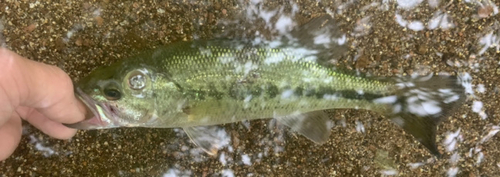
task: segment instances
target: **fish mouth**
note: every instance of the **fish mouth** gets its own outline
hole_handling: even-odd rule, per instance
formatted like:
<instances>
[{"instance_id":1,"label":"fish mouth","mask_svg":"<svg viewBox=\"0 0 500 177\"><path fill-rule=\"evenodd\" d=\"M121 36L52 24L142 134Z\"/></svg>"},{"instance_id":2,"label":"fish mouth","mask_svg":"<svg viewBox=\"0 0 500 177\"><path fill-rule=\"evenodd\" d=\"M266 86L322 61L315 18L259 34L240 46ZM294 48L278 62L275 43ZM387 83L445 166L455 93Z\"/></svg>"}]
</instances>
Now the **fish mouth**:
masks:
<instances>
[{"instance_id":1,"label":"fish mouth","mask_svg":"<svg viewBox=\"0 0 500 177\"><path fill-rule=\"evenodd\" d=\"M86 112L85 119L79 122L71 124L63 124L70 128L86 130L95 129L105 129L119 127L121 123L117 119L117 117L111 106L104 103L98 103L89 96L83 92L79 87L75 87L75 95L85 104L86 108Z\"/></svg>"}]
</instances>

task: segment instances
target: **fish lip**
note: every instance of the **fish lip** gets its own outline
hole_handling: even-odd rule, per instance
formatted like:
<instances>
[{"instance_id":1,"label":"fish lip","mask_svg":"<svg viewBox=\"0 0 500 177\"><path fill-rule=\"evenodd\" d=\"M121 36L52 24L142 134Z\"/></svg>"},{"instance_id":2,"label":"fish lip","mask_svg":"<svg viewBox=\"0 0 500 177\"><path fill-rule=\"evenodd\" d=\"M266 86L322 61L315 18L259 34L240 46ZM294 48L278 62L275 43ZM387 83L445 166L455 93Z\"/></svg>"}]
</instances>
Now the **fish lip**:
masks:
<instances>
[{"instance_id":1,"label":"fish lip","mask_svg":"<svg viewBox=\"0 0 500 177\"><path fill-rule=\"evenodd\" d=\"M87 110L86 111L85 119L79 122L71 124L63 124L66 126L71 128L80 129L101 129L117 127L119 126L119 123L116 119L116 115L110 110L109 106L103 103L98 103L96 102L79 88L75 86L75 94L85 105Z\"/></svg>"}]
</instances>

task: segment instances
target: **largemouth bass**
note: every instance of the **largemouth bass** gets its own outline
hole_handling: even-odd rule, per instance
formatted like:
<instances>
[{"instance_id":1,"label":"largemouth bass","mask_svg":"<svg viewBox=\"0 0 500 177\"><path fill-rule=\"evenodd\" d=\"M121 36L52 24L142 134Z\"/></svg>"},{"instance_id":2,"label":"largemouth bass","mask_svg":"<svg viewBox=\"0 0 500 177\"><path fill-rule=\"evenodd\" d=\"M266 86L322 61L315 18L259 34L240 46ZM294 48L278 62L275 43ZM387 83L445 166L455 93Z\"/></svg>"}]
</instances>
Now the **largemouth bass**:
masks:
<instances>
[{"instance_id":1,"label":"largemouth bass","mask_svg":"<svg viewBox=\"0 0 500 177\"><path fill-rule=\"evenodd\" d=\"M94 116L75 124L67 126L80 129L97 129L123 127L183 128L193 142L211 155L217 152L217 140L210 126L248 120L274 118L294 131L317 143L327 142L329 136L331 121L324 111L330 109L363 109L377 112L391 120L412 135L434 155L440 155L435 142L437 124L451 114L454 109L463 103L465 96L460 80L454 76L429 75L425 76L366 77L348 74L320 64L316 61L321 59L320 51L299 45L277 42L263 42L219 39L215 40L198 40L167 45L120 61L110 66L97 69L75 85L77 94L88 107Z\"/></svg>"}]
</instances>

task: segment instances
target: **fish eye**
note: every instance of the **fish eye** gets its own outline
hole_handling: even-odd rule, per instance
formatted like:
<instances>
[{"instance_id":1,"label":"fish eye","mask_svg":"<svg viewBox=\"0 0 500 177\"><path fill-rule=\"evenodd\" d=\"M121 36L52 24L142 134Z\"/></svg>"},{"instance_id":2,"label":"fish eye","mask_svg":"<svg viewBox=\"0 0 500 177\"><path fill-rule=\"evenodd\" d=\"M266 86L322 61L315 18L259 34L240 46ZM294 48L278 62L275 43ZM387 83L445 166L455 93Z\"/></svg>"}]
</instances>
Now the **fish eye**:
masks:
<instances>
[{"instance_id":1,"label":"fish eye","mask_svg":"<svg viewBox=\"0 0 500 177\"><path fill-rule=\"evenodd\" d=\"M111 88L107 88L103 90L105 97L109 100L117 100L121 98L121 93L117 89Z\"/></svg>"},{"instance_id":2,"label":"fish eye","mask_svg":"<svg viewBox=\"0 0 500 177\"><path fill-rule=\"evenodd\" d=\"M146 86L147 80L146 76L141 72L136 70L130 73L128 79L128 86L132 89L136 90L140 90L144 88Z\"/></svg>"}]
</instances>

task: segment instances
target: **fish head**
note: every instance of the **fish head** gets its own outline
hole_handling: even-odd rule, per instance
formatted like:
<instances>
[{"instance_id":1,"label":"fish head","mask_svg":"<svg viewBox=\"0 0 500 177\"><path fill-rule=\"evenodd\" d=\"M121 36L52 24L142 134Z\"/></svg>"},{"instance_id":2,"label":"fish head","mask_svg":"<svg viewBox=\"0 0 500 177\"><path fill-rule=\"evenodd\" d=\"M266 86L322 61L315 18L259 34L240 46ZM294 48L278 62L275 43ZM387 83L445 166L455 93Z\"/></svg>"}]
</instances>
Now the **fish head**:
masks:
<instances>
[{"instance_id":1,"label":"fish head","mask_svg":"<svg viewBox=\"0 0 500 177\"><path fill-rule=\"evenodd\" d=\"M154 97L152 76L153 74L150 69L142 67L129 67L121 63L116 63L110 66L96 69L92 73L75 84L75 92L77 96L87 107L87 111L93 114L85 117L87 118L79 123L65 125L69 127L79 129L102 129L120 127L128 127L139 126L143 123L147 122L155 117L154 108L155 101Z\"/></svg>"}]
</instances>

